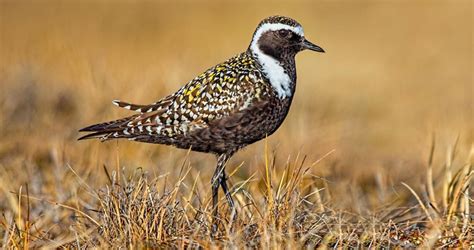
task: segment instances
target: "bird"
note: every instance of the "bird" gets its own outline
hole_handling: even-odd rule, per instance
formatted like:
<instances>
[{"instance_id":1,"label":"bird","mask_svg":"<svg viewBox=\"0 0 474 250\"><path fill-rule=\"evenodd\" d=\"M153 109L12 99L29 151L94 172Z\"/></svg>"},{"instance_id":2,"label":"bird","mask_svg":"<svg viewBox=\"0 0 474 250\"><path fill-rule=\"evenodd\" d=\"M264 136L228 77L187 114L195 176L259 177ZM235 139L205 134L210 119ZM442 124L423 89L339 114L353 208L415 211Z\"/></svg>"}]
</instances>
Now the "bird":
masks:
<instances>
[{"instance_id":1,"label":"bird","mask_svg":"<svg viewBox=\"0 0 474 250\"><path fill-rule=\"evenodd\" d=\"M149 105L141 105L115 100L113 105L133 111L133 115L116 120L96 124L80 129L79 132L89 132L77 140L96 138L105 141L116 139L126 139L138 142L169 145L194 151L214 154L218 160L211 182L212 192L212 214L215 219L218 215L218 199L219 185L222 189L229 207L236 215L235 205L227 184L225 166L228 161L237 151L274 133L284 121L289 111L295 92L297 80L295 58L297 53L306 50L325 53L322 48L306 39L302 25L290 17L276 15L265 18L257 25L248 48L243 52L207 70L184 85L176 92Z\"/></svg>"}]
</instances>

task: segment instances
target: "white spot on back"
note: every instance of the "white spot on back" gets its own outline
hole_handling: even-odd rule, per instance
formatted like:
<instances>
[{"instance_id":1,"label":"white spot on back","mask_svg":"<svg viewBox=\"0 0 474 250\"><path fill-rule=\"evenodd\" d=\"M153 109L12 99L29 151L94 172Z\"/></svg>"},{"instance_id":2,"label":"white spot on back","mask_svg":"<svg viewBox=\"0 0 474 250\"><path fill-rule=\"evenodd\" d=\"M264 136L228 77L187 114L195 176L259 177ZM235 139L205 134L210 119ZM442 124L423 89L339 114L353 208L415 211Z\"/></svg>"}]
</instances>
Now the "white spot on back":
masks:
<instances>
[{"instance_id":1,"label":"white spot on back","mask_svg":"<svg viewBox=\"0 0 474 250\"><path fill-rule=\"evenodd\" d=\"M253 99L251 98L247 98L244 103L239 109L239 110L243 110L247 108L251 105Z\"/></svg>"}]
</instances>

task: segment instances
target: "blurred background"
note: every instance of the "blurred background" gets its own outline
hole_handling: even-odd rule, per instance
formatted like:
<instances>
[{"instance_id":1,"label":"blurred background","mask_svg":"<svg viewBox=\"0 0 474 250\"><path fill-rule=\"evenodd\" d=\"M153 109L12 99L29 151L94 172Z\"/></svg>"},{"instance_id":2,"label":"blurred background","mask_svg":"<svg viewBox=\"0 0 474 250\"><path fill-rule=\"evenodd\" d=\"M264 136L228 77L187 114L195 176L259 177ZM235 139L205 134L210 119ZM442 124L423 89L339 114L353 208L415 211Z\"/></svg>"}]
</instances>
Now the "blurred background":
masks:
<instances>
[{"instance_id":1,"label":"blurred background","mask_svg":"<svg viewBox=\"0 0 474 250\"><path fill-rule=\"evenodd\" d=\"M306 157L306 164L314 163L326 155L311 171L329 180L335 193L345 193L353 186L370 193L371 187L385 183L387 188L397 186L403 181L415 186L424 178L431 142L435 139L435 177L446 159L446 151L453 146L459 135L457 162L463 163L474 140L473 87L473 1L293 1L289 2L215 1L1 1L0 5L0 161L1 177L0 201L7 199L5 194L30 182L30 191L44 197L54 193L59 200L62 192L50 192L50 189L73 189L72 184L64 186L60 183L71 177L70 166L95 189L106 183L102 165L114 168L118 164L130 172L139 167L157 175L168 173L173 181L177 178L176 170L186 157L187 151L169 147L123 141L117 142L77 141L79 129L90 124L129 115L128 111L116 108L110 101L117 99L140 104L151 103L171 93L206 69L247 49L256 25L265 17L277 14L289 16L299 21L304 27L307 38L325 49L325 54L303 52L297 56L298 86L290 113L283 125L267 142L276 162L276 173L288 162ZM237 153L228 167L231 171L244 162L233 181L244 179L256 172L259 179L263 176L264 142L259 142ZM191 152L190 163L196 171L200 171L203 182L207 183L216 163L212 156ZM341 198L341 204L352 200Z\"/></svg>"}]
</instances>

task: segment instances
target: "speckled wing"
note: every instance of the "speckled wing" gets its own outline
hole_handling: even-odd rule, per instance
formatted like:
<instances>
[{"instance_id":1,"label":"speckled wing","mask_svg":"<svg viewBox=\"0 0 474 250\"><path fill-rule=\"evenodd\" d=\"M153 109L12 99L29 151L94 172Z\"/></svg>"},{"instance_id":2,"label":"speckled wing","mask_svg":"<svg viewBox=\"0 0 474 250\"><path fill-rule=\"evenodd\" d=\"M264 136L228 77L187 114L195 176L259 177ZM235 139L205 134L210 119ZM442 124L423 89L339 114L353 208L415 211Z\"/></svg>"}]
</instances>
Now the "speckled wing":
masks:
<instances>
[{"instance_id":1,"label":"speckled wing","mask_svg":"<svg viewBox=\"0 0 474 250\"><path fill-rule=\"evenodd\" d=\"M208 70L191 81L180 89L174 96L173 100L164 113L151 116L145 118L139 117L135 119L129 124L133 127L145 126L143 130L148 132L136 138L133 140L146 141L153 141L160 138L148 138L147 136L157 137L180 138L198 129L203 129L209 126L213 121L222 119L240 110L247 108L260 98L260 92L259 85L263 84L263 80L259 79L252 67L253 63L252 58L244 55L240 55L231 59Z\"/></svg>"},{"instance_id":2,"label":"speckled wing","mask_svg":"<svg viewBox=\"0 0 474 250\"><path fill-rule=\"evenodd\" d=\"M81 139L98 138L105 140L119 138L126 138L137 141L164 144L175 144L195 131L205 129L216 120L220 120L232 114L249 107L259 100L263 84L263 80L255 66L253 58L249 54L243 53L206 71L185 85L174 94L150 105L136 105L118 101L113 102L118 106L139 112L139 114L115 121L94 125L80 131L96 132Z\"/></svg>"}]
</instances>

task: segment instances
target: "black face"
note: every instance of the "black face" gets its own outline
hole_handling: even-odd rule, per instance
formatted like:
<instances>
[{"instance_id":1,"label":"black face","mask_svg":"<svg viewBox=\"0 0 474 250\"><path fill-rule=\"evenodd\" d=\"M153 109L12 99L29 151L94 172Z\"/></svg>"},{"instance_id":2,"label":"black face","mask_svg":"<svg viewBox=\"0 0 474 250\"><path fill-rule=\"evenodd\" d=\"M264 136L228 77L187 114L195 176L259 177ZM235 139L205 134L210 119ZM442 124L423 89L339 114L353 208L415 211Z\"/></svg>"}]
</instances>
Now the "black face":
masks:
<instances>
[{"instance_id":1,"label":"black face","mask_svg":"<svg viewBox=\"0 0 474 250\"><path fill-rule=\"evenodd\" d=\"M259 49L264 53L278 60L280 60L288 56L294 56L300 51L304 49L302 45L304 41L304 38L290 30L286 29L279 29L281 30L269 31L262 34L258 42Z\"/></svg>"},{"instance_id":2,"label":"black face","mask_svg":"<svg viewBox=\"0 0 474 250\"><path fill-rule=\"evenodd\" d=\"M261 51L266 54L280 61L282 60L294 58L295 55L299 52L307 49L318 52L325 52L322 48L310 42L303 37L296 33L288 29L281 29L277 30L271 30L263 33L258 41L258 46Z\"/></svg>"}]
</instances>

